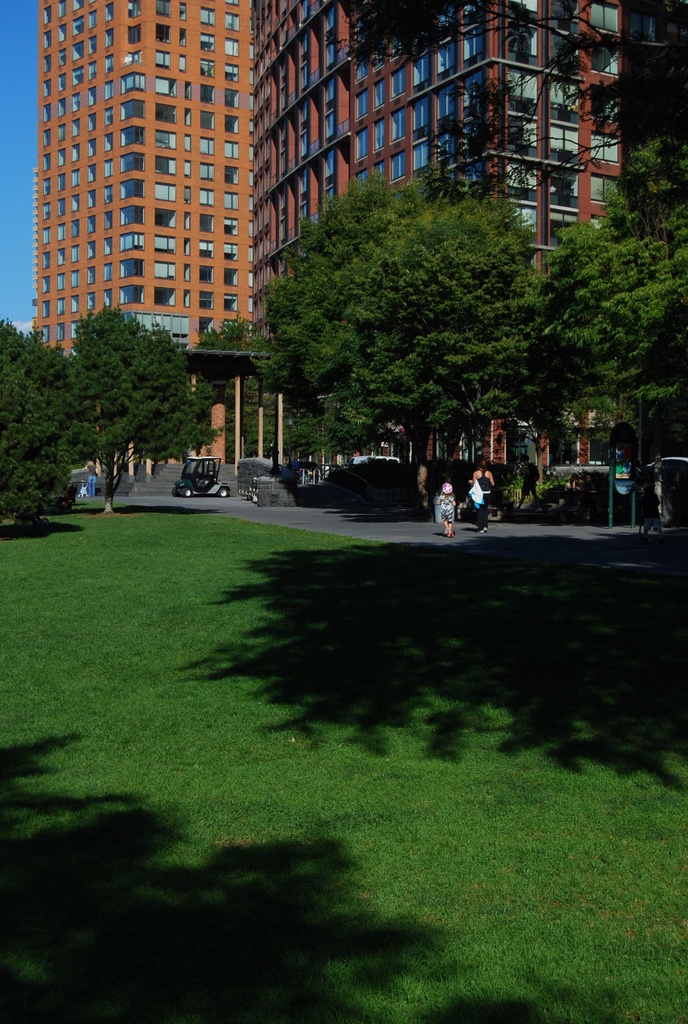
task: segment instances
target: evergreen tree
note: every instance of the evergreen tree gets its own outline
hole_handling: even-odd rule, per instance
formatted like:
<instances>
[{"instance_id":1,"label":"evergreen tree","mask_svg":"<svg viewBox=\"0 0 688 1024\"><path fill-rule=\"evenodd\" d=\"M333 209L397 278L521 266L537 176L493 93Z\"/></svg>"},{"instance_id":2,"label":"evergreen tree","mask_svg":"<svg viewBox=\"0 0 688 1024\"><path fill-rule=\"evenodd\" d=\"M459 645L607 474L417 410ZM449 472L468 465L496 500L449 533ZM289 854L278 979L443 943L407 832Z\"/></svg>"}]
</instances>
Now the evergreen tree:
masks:
<instances>
[{"instance_id":1,"label":"evergreen tree","mask_svg":"<svg viewBox=\"0 0 688 1024\"><path fill-rule=\"evenodd\" d=\"M64 490L69 476L70 452L67 435L71 417L68 364L61 349L44 346L35 335L23 335L7 321L0 321L0 514L15 514L23 518L34 518L47 507L50 497Z\"/></svg>"},{"instance_id":2,"label":"evergreen tree","mask_svg":"<svg viewBox=\"0 0 688 1024\"><path fill-rule=\"evenodd\" d=\"M171 457L182 458L189 448L196 448L210 440L212 432L207 425L210 416L211 388L200 378L192 391L185 355L162 328L146 329L134 318L127 320L118 308L105 308L79 320L71 364L78 420L76 429L79 450L84 457L100 462L105 480L105 512L111 511L113 499L133 450L155 460Z\"/></svg>"}]
</instances>

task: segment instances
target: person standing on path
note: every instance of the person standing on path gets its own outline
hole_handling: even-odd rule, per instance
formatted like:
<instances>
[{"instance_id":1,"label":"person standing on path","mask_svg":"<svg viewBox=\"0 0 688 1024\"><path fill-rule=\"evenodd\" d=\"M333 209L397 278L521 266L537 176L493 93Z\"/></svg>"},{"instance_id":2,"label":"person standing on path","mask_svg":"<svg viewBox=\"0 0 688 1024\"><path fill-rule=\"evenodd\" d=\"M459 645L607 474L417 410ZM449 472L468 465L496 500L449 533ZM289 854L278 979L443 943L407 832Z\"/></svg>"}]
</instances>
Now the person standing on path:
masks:
<instances>
[{"instance_id":1,"label":"person standing on path","mask_svg":"<svg viewBox=\"0 0 688 1024\"><path fill-rule=\"evenodd\" d=\"M440 511L445 531L445 536L450 537L455 537L453 526L456 505L456 501L451 483L445 482L442 487L442 491L440 495Z\"/></svg>"},{"instance_id":2,"label":"person standing on path","mask_svg":"<svg viewBox=\"0 0 688 1024\"><path fill-rule=\"evenodd\" d=\"M536 484L539 480L539 476L537 468L532 462L527 461L523 469L523 474L522 491L519 503L515 508L520 509L527 497L532 495L536 505L538 501L538 497L536 489Z\"/></svg>"},{"instance_id":3,"label":"person standing on path","mask_svg":"<svg viewBox=\"0 0 688 1024\"><path fill-rule=\"evenodd\" d=\"M642 509L644 518L643 531L639 538L645 543L649 543L649 534L651 529L655 529L658 534L660 544L664 544L662 533L660 511L660 502L653 485L649 483L645 485L642 501Z\"/></svg>"},{"instance_id":4,"label":"person standing on path","mask_svg":"<svg viewBox=\"0 0 688 1024\"><path fill-rule=\"evenodd\" d=\"M94 463L90 462L86 467L87 477L87 489L88 497L95 497L96 479L98 474Z\"/></svg>"},{"instance_id":5,"label":"person standing on path","mask_svg":"<svg viewBox=\"0 0 688 1024\"><path fill-rule=\"evenodd\" d=\"M492 473L487 468L487 463L485 459L481 458L478 463L478 467L472 477L472 484L477 484L481 489L483 496L483 503L477 507L477 521L478 533L487 533L488 521L488 513L490 501L490 495L495 483Z\"/></svg>"}]
</instances>

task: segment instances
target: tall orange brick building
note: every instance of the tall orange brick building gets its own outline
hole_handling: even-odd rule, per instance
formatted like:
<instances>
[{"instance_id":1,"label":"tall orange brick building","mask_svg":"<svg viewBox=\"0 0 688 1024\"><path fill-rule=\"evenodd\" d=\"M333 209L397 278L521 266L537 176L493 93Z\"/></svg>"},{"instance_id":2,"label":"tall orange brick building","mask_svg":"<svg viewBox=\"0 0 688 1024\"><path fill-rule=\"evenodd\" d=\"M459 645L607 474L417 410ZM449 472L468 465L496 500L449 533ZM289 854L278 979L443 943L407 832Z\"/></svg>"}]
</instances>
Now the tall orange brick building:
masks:
<instances>
[{"instance_id":1,"label":"tall orange brick building","mask_svg":"<svg viewBox=\"0 0 688 1024\"><path fill-rule=\"evenodd\" d=\"M251 320L253 285L253 53L250 0L39 0L39 113L37 203L37 326L45 340L70 348L78 317L114 304L146 324L160 323L183 345L196 343L199 331L238 316Z\"/></svg>"}]
</instances>

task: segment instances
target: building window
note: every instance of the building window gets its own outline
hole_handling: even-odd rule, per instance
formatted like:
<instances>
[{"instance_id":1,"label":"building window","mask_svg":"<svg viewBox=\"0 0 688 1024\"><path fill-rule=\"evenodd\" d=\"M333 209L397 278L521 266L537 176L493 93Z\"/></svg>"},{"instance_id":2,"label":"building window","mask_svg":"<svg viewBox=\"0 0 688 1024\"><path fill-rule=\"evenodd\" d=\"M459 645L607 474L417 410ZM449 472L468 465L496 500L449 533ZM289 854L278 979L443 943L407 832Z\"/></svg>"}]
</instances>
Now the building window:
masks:
<instances>
[{"instance_id":1,"label":"building window","mask_svg":"<svg viewBox=\"0 0 688 1024\"><path fill-rule=\"evenodd\" d=\"M124 287L120 288L119 293L120 297L119 299L120 305L131 304L144 304L144 286L140 285L129 285Z\"/></svg>"},{"instance_id":2,"label":"building window","mask_svg":"<svg viewBox=\"0 0 688 1024\"><path fill-rule=\"evenodd\" d=\"M144 235L139 233L132 233L134 232L120 235L120 251L137 250L144 250ZM105 255L109 254L110 249Z\"/></svg>"},{"instance_id":3,"label":"building window","mask_svg":"<svg viewBox=\"0 0 688 1024\"><path fill-rule=\"evenodd\" d=\"M135 276L144 277L145 265L143 259L131 258L121 261L120 262L120 279Z\"/></svg>"},{"instance_id":4,"label":"building window","mask_svg":"<svg viewBox=\"0 0 688 1024\"><path fill-rule=\"evenodd\" d=\"M174 202L176 201L176 186L155 182L155 199L163 201Z\"/></svg>"},{"instance_id":5,"label":"building window","mask_svg":"<svg viewBox=\"0 0 688 1024\"><path fill-rule=\"evenodd\" d=\"M127 225L133 223L144 223L144 208L136 206L128 206L120 209L120 225Z\"/></svg>"},{"instance_id":6,"label":"building window","mask_svg":"<svg viewBox=\"0 0 688 1024\"><path fill-rule=\"evenodd\" d=\"M590 175L590 196L592 201L605 204L608 200L611 190L614 188L616 179L611 177L593 174Z\"/></svg>"},{"instance_id":7,"label":"building window","mask_svg":"<svg viewBox=\"0 0 688 1024\"><path fill-rule=\"evenodd\" d=\"M405 173L405 153L402 149L402 151L392 156L391 161L391 180L394 181L404 177Z\"/></svg>"},{"instance_id":8,"label":"building window","mask_svg":"<svg viewBox=\"0 0 688 1024\"><path fill-rule=\"evenodd\" d=\"M360 118L366 115L368 111L368 91L367 89L356 96L356 117Z\"/></svg>"},{"instance_id":9,"label":"building window","mask_svg":"<svg viewBox=\"0 0 688 1024\"><path fill-rule=\"evenodd\" d=\"M165 209L155 209L154 222L156 226L168 227L173 228L176 226L176 211Z\"/></svg>"},{"instance_id":10,"label":"building window","mask_svg":"<svg viewBox=\"0 0 688 1024\"><path fill-rule=\"evenodd\" d=\"M141 91L145 92L146 86L145 74L133 72L121 77L120 92L124 94L130 91Z\"/></svg>"},{"instance_id":11,"label":"building window","mask_svg":"<svg viewBox=\"0 0 688 1024\"><path fill-rule=\"evenodd\" d=\"M199 309L209 310L213 310L213 299L214 297L212 292L204 291L199 291Z\"/></svg>"},{"instance_id":12,"label":"building window","mask_svg":"<svg viewBox=\"0 0 688 1024\"><path fill-rule=\"evenodd\" d=\"M143 172L145 164L144 153L131 152L120 157L120 172L123 173L134 170ZM105 166L105 177L112 173L112 160L107 160ZM109 164L109 174L107 168Z\"/></svg>"},{"instance_id":13,"label":"building window","mask_svg":"<svg viewBox=\"0 0 688 1024\"><path fill-rule=\"evenodd\" d=\"M430 60L427 55L422 57L413 64L413 88L415 92L425 88L430 84Z\"/></svg>"},{"instance_id":14,"label":"building window","mask_svg":"<svg viewBox=\"0 0 688 1024\"><path fill-rule=\"evenodd\" d=\"M439 48L436 57L437 75L438 81L454 73L456 60L455 53L455 44L452 42Z\"/></svg>"},{"instance_id":15,"label":"building window","mask_svg":"<svg viewBox=\"0 0 688 1024\"><path fill-rule=\"evenodd\" d=\"M176 174L176 159L163 156L155 156L155 170L156 174L163 174L172 175Z\"/></svg>"},{"instance_id":16,"label":"building window","mask_svg":"<svg viewBox=\"0 0 688 1024\"><path fill-rule=\"evenodd\" d=\"M618 32L618 6L607 3L592 3L590 6L590 21L592 26L605 32L614 33Z\"/></svg>"},{"instance_id":17,"label":"building window","mask_svg":"<svg viewBox=\"0 0 688 1024\"><path fill-rule=\"evenodd\" d=\"M125 199L133 197L144 197L144 181L140 179L127 179L120 182L120 199Z\"/></svg>"},{"instance_id":18,"label":"building window","mask_svg":"<svg viewBox=\"0 0 688 1024\"><path fill-rule=\"evenodd\" d=\"M364 158L368 153L368 129L365 128L356 134L356 159L359 160Z\"/></svg>"},{"instance_id":19,"label":"building window","mask_svg":"<svg viewBox=\"0 0 688 1024\"><path fill-rule=\"evenodd\" d=\"M385 139L385 123L383 118L374 123L374 149L377 150L381 149L384 145Z\"/></svg>"},{"instance_id":20,"label":"building window","mask_svg":"<svg viewBox=\"0 0 688 1024\"><path fill-rule=\"evenodd\" d=\"M400 109L392 113L391 118L391 142L397 141L405 136L405 107L401 107Z\"/></svg>"},{"instance_id":21,"label":"building window","mask_svg":"<svg viewBox=\"0 0 688 1024\"><path fill-rule=\"evenodd\" d=\"M156 278L175 279L176 275L176 266L174 263L162 262L156 262L154 264L154 275Z\"/></svg>"},{"instance_id":22,"label":"building window","mask_svg":"<svg viewBox=\"0 0 688 1024\"><path fill-rule=\"evenodd\" d=\"M122 130L120 133L120 144L122 148L132 145L141 145L145 144L145 129L143 126L135 125ZM112 148L111 143L111 135L110 138L110 145L106 145L106 149Z\"/></svg>"},{"instance_id":23,"label":"building window","mask_svg":"<svg viewBox=\"0 0 688 1024\"><path fill-rule=\"evenodd\" d=\"M593 159L611 163L618 163L618 141L612 136L598 132L591 132L591 154Z\"/></svg>"},{"instance_id":24,"label":"building window","mask_svg":"<svg viewBox=\"0 0 688 1024\"><path fill-rule=\"evenodd\" d=\"M168 236L156 235L154 238L154 250L157 252L176 253L176 239L172 236Z\"/></svg>"},{"instance_id":25,"label":"building window","mask_svg":"<svg viewBox=\"0 0 688 1024\"><path fill-rule=\"evenodd\" d=\"M157 148L176 149L176 133L163 130L155 129L155 145Z\"/></svg>"},{"instance_id":26,"label":"building window","mask_svg":"<svg viewBox=\"0 0 688 1024\"><path fill-rule=\"evenodd\" d=\"M615 50L605 47L593 52L591 56L591 67L595 72L611 75L618 75L618 54Z\"/></svg>"}]
</instances>

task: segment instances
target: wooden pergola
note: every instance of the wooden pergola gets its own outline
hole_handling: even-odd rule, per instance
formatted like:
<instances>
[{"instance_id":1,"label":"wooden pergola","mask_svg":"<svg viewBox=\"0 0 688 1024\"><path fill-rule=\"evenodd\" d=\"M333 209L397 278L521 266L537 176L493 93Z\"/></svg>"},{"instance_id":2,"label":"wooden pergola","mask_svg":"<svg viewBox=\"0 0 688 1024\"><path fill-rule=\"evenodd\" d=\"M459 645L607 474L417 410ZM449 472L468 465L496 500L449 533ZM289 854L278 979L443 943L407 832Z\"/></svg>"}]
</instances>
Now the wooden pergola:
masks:
<instances>
[{"instance_id":1,"label":"wooden pergola","mask_svg":"<svg viewBox=\"0 0 688 1024\"><path fill-rule=\"evenodd\" d=\"M211 454L222 458L226 463L226 439L225 434L227 386L233 379L235 408L234 465L236 475L238 462L245 454L243 450L244 424L244 384L246 379L258 376L255 363L268 359L270 354L266 352L248 351L227 351L195 347L187 351L188 368L192 378L199 374L206 378L213 386L214 392L211 420L211 426L219 431L212 443ZM262 381L259 377L258 416L258 457L264 457L264 397ZM283 401L281 393L276 399L278 462L283 461Z\"/></svg>"}]
</instances>

